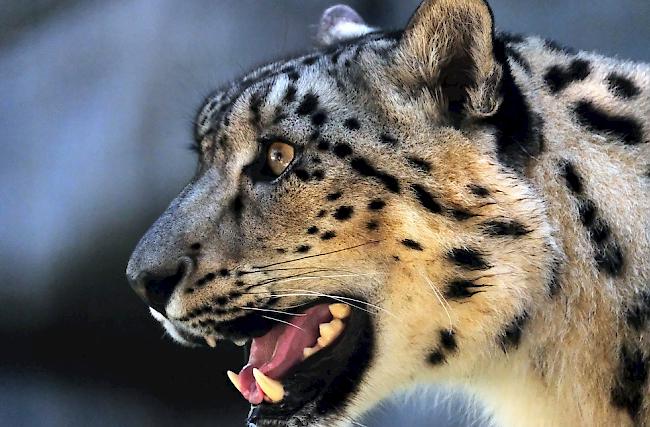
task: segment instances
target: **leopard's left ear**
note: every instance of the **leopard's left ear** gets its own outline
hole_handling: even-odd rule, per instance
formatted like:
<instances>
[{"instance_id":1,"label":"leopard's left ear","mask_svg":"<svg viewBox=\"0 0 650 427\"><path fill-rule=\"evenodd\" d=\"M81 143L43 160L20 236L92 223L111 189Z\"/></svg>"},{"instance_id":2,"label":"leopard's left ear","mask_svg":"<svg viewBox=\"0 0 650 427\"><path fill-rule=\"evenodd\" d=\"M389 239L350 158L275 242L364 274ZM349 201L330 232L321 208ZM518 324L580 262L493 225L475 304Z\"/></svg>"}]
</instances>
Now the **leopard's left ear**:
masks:
<instances>
[{"instance_id":1,"label":"leopard's left ear","mask_svg":"<svg viewBox=\"0 0 650 427\"><path fill-rule=\"evenodd\" d=\"M466 116L485 117L496 113L501 101L499 94L499 85L502 74L502 68L494 56L494 33L492 12L484 0L424 0L412 17L403 34L396 56L396 72L401 84L411 85L415 88L426 87L442 104L455 119L461 119Z\"/></svg>"},{"instance_id":2,"label":"leopard's left ear","mask_svg":"<svg viewBox=\"0 0 650 427\"><path fill-rule=\"evenodd\" d=\"M320 21L317 36L318 43L323 46L328 46L346 40L356 38L377 30L377 28L368 26L357 12L349 6L340 4L331 7L325 10L322 15Z\"/></svg>"}]
</instances>

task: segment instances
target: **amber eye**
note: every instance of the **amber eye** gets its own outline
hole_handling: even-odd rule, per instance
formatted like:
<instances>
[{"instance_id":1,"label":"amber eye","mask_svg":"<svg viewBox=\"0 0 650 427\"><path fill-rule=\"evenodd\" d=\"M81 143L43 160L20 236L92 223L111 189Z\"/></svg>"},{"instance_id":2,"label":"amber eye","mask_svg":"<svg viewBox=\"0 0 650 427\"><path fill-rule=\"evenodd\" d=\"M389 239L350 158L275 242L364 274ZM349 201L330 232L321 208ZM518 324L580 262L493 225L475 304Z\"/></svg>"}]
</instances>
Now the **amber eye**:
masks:
<instances>
[{"instance_id":1,"label":"amber eye","mask_svg":"<svg viewBox=\"0 0 650 427\"><path fill-rule=\"evenodd\" d=\"M267 156L267 165L271 172L276 176L281 175L294 158L294 149L291 145L281 142L274 142L268 147Z\"/></svg>"}]
</instances>

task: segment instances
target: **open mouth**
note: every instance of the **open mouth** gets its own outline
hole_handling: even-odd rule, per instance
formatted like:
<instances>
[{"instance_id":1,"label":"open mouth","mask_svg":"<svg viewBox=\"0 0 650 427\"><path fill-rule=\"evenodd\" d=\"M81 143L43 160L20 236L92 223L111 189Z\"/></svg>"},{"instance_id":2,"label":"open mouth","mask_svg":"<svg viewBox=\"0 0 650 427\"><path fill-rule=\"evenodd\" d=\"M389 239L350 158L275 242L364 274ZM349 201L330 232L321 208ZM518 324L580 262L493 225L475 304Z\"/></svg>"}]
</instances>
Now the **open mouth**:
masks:
<instances>
[{"instance_id":1,"label":"open mouth","mask_svg":"<svg viewBox=\"0 0 650 427\"><path fill-rule=\"evenodd\" d=\"M246 325L257 325L248 348L248 360L239 373L228 371L229 379L246 400L253 405L247 422L258 426L286 425L291 418L299 416L302 421L308 419L314 421L344 406L350 396L356 389L370 361L373 348L373 332L370 318L366 311L354 309L351 305L338 302L320 300L313 303L303 312L281 319L281 323L255 322L253 317L247 316ZM241 337L246 331L237 327L234 336ZM226 329L232 334L234 325L226 325Z\"/></svg>"}]
</instances>

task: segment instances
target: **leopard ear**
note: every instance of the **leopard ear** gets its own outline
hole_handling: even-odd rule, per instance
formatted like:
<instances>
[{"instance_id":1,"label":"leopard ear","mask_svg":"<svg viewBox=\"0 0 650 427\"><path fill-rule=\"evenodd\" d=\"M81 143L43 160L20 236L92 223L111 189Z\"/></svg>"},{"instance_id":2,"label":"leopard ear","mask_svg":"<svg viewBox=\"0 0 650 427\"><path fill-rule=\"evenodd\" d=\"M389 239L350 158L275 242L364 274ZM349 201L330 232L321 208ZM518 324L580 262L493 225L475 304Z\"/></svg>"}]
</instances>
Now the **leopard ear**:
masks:
<instances>
[{"instance_id":1,"label":"leopard ear","mask_svg":"<svg viewBox=\"0 0 650 427\"><path fill-rule=\"evenodd\" d=\"M401 83L418 88L424 87L434 94L454 119L460 120L467 115L485 117L496 113L500 103L499 91L502 69L494 55L494 33L492 12L484 0L424 0L411 18L402 36L396 57L397 72Z\"/></svg>"},{"instance_id":2,"label":"leopard ear","mask_svg":"<svg viewBox=\"0 0 650 427\"><path fill-rule=\"evenodd\" d=\"M335 5L325 10L320 20L317 36L318 43L323 46L328 46L346 40L358 37L377 30L378 29L368 26L357 12L347 5Z\"/></svg>"}]
</instances>

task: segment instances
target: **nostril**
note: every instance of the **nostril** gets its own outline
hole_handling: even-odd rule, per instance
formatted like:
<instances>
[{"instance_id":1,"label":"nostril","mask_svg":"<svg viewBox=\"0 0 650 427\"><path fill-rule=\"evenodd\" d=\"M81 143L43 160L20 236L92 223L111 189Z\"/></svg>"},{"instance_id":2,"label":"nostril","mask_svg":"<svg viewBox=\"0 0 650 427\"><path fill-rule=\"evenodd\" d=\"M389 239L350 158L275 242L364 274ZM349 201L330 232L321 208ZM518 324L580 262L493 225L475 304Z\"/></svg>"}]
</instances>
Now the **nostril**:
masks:
<instances>
[{"instance_id":1,"label":"nostril","mask_svg":"<svg viewBox=\"0 0 650 427\"><path fill-rule=\"evenodd\" d=\"M154 272L142 272L131 284L134 289L149 306L164 314L166 306L173 292L190 270L192 266L192 261L184 257L180 261L178 267L173 275L167 275Z\"/></svg>"}]
</instances>

